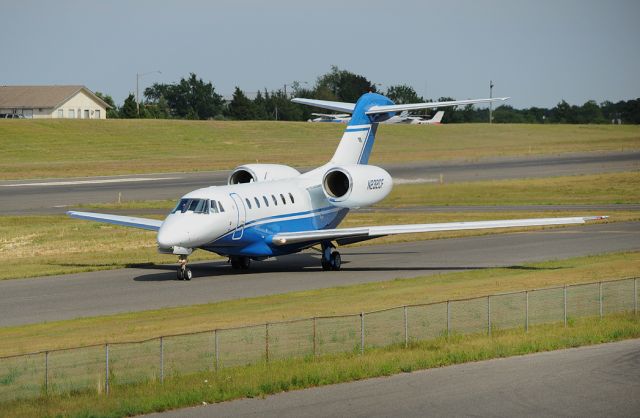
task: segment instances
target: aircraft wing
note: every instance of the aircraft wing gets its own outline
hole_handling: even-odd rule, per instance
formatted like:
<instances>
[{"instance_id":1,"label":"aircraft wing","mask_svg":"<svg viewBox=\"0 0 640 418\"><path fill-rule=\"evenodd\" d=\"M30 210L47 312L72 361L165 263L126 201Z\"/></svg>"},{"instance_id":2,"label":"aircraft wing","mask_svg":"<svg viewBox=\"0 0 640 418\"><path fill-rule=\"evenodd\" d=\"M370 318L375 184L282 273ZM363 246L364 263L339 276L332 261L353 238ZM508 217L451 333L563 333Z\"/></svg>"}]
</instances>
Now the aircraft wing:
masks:
<instances>
[{"instance_id":1,"label":"aircraft wing","mask_svg":"<svg viewBox=\"0 0 640 418\"><path fill-rule=\"evenodd\" d=\"M164 221L153 219L143 218L124 216L105 214L86 212L68 211L67 214L71 217L79 219L95 221L117 225L143 229L147 230L158 231L163 222Z\"/></svg>"},{"instance_id":2,"label":"aircraft wing","mask_svg":"<svg viewBox=\"0 0 640 418\"><path fill-rule=\"evenodd\" d=\"M340 244L347 244L376 238L389 235L415 233L500 228L576 224L582 224L588 221L605 219L606 216L588 217L542 218L507 220L463 222L424 224L413 224L378 226L320 230L283 233L278 233L272 237L272 243L278 246L291 244L308 243L312 244L324 241L336 241Z\"/></svg>"},{"instance_id":3,"label":"aircraft wing","mask_svg":"<svg viewBox=\"0 0 640 418\"><path fill-rule=\"evenodd\" d=\"M463 100L457 101L435 102L424 103L404 104L395 105L373 106L367 111L364 113L369 114L375 114L392 112L396 112L420 109L435 108L451 106L464 105L497 101L503 101L509 99L509 97L503 97L501 98L477 99Z\"/></svg>"},{"instance_id":4,"label":"aircraft wing","mask_svg":"<svg viewBox=\"0 0 640 418\"><path fill-rule=\"evenodd\" d=\"M311 113L311 115L316 116L326 117L339 118L349 117L351 115L349 114L334 114L316 113Z\"/></svg>"},{"instance_id":5,"label":"aircraft wing","mask_svg":"<svg viewBox=\"0 0 640 418\"><path fill-rule=\"evenodd\" d=\"M355 107L355 103L338 102L312 99L300 98L294 98L290 100L295 103L308 105L340 112L344 112L352 114Z\"/></svg>"}]
</instances>

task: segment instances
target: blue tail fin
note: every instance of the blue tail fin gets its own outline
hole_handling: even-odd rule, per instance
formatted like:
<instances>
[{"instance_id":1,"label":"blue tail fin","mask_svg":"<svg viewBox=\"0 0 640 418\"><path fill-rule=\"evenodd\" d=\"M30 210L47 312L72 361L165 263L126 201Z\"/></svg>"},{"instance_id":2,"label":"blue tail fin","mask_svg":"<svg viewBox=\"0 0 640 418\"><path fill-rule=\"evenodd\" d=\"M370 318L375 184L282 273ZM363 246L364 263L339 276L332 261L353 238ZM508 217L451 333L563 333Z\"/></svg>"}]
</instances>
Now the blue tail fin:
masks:
<instances>
[{"instance_id":1,"label":"blue tail fin","mask_svg":"<svg viewBox=\"0 0 640 418\"><path fill-rule=\"evenodd\" d=\"M331 160L332 163L344 165L351 164L367 164L374 144L378 123L394 115L393 113L368 115L365 113L371 106L390 105L394 104L391 100L384 96L374 93L367 93L360 97L353 110L351 119Z\"/></svg>"}]
</instances>

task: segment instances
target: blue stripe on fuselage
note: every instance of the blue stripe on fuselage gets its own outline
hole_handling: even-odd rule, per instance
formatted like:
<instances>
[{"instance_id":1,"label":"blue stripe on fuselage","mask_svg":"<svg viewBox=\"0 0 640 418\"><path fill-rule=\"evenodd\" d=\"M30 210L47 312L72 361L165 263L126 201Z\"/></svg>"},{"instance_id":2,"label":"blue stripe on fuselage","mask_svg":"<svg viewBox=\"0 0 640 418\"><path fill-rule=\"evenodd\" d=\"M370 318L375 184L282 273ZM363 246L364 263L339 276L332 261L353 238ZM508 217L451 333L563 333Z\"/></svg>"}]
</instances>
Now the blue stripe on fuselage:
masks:
<instances>
[{"instance_id":1,"label":"blue stripe on fuselage","mask_svg":"<svg viewBox=\"0 0 640 418\"><path fill-rule=\"evenodd\" d=\"M348 209L332 207L327 207L312 211L302 212L259 219L245 225L243 236L241 240L231 240L232 230L201 248L223 255L241 255L255 257L267 257L292 253L308 246L308 242L290 246L271 246L271 237L278 233L328 229L335 228L348 213ZM301 218L291 219L281 219L287 217L308 215ZM258 225L255 223L267 221Z\"/></svg>"}]
</instances>

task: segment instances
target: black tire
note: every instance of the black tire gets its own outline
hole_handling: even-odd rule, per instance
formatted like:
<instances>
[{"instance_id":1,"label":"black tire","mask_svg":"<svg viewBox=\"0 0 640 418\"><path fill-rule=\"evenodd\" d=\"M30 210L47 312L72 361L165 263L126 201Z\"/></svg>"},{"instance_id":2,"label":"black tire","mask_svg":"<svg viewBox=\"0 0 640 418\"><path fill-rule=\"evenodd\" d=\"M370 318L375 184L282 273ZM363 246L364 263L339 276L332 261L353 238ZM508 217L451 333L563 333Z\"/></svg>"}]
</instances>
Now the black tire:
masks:
<instances>
[{"instance_id":1,"label":"black tire","mask_svg":"<svg viewBox=\"0 0 640 418\"><path fill-rule=\"evenodd\" d=\"M251 260L250 259L249 257L241 257L240 265L242 270L246 270L249 269Z\"/></svg>"},{"instance_id":2,"label":"black tire","mask_svg":"<svg viewBox=\"0 0 640 418\"><path fill-rule=\"evenodd\" d=\"M231 257L231 265L233 269L237 270L241 268L241 264L240 259L239 257Z\"/></svg>"},{"instance_id":3,"label":"black tire","mask_svg":"<svg viewBox=\"0 0 640 418\"><path fill-rule=\"evenodd\" d=\"M187 268L184 270L183 279L189 281L191 280L193 275L192 276L192 271L189 269Z\"/></svg>"},{"instance_id":4,"label":"black tire","mask_svg":"<svg viewBox=\"0 0 640 418\"><path fill-rule=\"evenodd\" d=\"M183 272L182 268L180 266L177 270L177 280L182 280L184 279Z\"/></svg>"},{"instance_id":5,"label":"black tire","mask_svg":"<svg viewBox=\"0 0 640 418\"><path fill-rule=\"evenodd\" d=\"M323 258L321 261L322 270L325 271L327 271L331 270L331 262L326 260Z\"/></svg>"},{"instance_id":6,"label":"black tire","mask_svg":"<svg viewBox=\"0 0 640 418\"><path fill-rule=\"evenodd\" d=\"M333 271L339 271L341 268L341 257L339 253L340 252L333 252L331 255L331 259L330 266Z\"/></svg>"}]
</instances>

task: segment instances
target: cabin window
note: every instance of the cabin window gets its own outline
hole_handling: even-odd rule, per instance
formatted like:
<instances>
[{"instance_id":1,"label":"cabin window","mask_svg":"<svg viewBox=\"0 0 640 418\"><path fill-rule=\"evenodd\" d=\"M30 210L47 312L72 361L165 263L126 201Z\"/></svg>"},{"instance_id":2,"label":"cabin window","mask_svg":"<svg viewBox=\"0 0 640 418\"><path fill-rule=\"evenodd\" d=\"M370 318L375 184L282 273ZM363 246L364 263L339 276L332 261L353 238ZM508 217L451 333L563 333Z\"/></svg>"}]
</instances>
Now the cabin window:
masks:
<instances>
[{"instance_id":1,"label":"cabin window","mask_svg":"<svg viewBox=\"0 0 640 418\"><path fill-rule=\"evenodd\" d=\"M285 198L283 194L280 194L281 199L283 204L286 204L286 202Z\"/></svg>"},{"instance_id":2,"label":"cabin window","mask_svg":"<svg viewBox=\"0 0 640 418\"><path fill-rule=\"evenodd\" d=\"M246 203L249 209L253 209L252 208L251 204L248 198L245 198Z\"/></svg>"},{"instance_id":3,"label":"cabin window","mask_svg":"<svg viewBox=\"0 0 640 418\"><path fill-rule=\"evenodd\" d=\"M210 212L209 211L209 200L207 199L197 199L197 204L195 205L194 212L195 213L201 214Z\"/></svg>"},{"instance_id":4,"label":"cabin window","mask_svg":"<svg viewBox=\"0 0 640 418\"><path fill-rule=\"evenodd\" d=\"M278 205L276 197L272 194L271 196L275 206L277 206Z\"/></svg>"},{"instance_id":5,"label":"cabin window","mask_svg":"<svg viewBox=\"0 0 640 418\"><path fill-rule=\"evenodd\" d=\"M292 204L294 204L295 203L293 195L290 193L288 193L289 196Z\"/></svg>"},{"instance_id":6,"label":"cabin window","mask_svg":"<svg viewBox=\"0 0 640 418\"><path fill-rule=\"evenodd\" d=\"M269 202L266 196L263 195L263 199L266 206L269 207Z\"/></svg>"},{"instance_id":7,"label":"cabin window","mask_svg":"<svg viewBox=\"0 0 640 418\"><path fill-rule=\"evenodd\" d=\"M189 207L190 199L180 199L180 200L176 206L171 213L182 212L180 213L185 213Z\"/></svg>"},{"instance_id":8,"label":"cabin window","mask_svg":"<svg viewBox=\"0 0 640 418\"><path fill-rule=\"evenodd\" d=\"M257 208L260 208L260 203L257 197L254 197L254 200L256 204Z\"/></svg>"},{"instance_id":9,"label":"cabin window","mask_svg":"<svg viewBox=\"0 0 640 418\"><path fill-rule=\"evenodd\" d=\"M215 200L211 200L210 207L210 212L213 213L218 213L218 209L217 202Z\"/></svg>"},{"instance_id":10,"label":"cabin window","mask_svg":"<svg viewBox=\"0 0 640 418\"><path fill-rule=\"evenodd\" d=\"M219 201L218 202L219 211L221 212L224 212L225 211L223 206L221 202Z\"/></svg>"}]
</instances>

